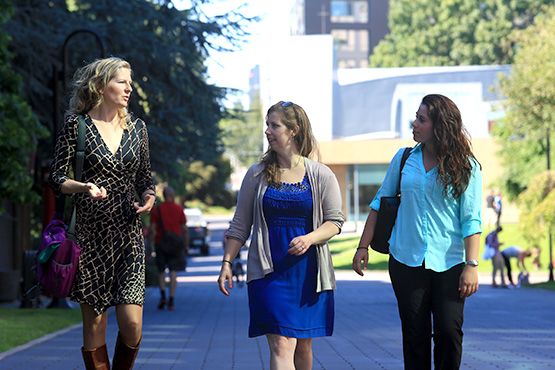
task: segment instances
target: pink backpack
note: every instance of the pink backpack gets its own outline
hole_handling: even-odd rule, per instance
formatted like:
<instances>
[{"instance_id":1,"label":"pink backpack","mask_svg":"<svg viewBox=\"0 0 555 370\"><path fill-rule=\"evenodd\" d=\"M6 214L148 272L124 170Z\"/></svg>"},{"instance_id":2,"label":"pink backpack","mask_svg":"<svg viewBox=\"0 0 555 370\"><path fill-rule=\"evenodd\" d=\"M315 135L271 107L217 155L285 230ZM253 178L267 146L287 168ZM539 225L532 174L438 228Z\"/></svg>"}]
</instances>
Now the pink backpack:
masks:
<instances>
[{"instance_id":1,"label":"pink backpack","mask_svg":"<svg viewBox=\"0 0 555 370\"><path fill-rule=\"evenodd\" d=\"M76 274L81 248L68 236L66 236L66 228L63 218L63 213L59 212L55 212L51 221L44 230L42 241L35 258L38 283L43 291L55 297L64 298L69 295Z\"/></svg>"}]
</instances>

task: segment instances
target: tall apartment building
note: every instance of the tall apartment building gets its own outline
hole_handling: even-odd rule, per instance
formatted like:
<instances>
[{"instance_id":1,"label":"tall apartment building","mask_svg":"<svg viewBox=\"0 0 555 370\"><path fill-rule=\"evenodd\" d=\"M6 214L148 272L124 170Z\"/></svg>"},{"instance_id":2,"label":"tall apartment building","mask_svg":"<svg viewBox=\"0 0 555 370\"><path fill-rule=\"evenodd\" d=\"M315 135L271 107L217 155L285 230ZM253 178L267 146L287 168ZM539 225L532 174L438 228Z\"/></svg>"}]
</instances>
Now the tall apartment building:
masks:
<instances>
[{"instance_id":1,"label":"tall apartment building","mask_svg":"<svg viewBox=\"0 0 555 370\"><path fill-rule=\"evenodd\" d=\"M389 33L388 22L388 0L297 0L292 10L291 19L291 35L331 34L334 40L335 51L338 68L368 68L369 58L375 46Z\"/></svg>"}]
</instances>

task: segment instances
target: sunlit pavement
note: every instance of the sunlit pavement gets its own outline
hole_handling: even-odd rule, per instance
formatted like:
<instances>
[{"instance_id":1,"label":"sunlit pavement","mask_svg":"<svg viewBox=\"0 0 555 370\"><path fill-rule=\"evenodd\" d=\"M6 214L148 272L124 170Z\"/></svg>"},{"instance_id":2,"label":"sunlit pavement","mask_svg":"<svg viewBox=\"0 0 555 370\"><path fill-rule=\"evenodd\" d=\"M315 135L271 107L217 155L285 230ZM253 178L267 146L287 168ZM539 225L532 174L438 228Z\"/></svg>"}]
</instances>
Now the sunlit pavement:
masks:
<instances>
[{"instance_id":1,"label":"sunlit pavement","mask_svg":"<svg viewBox=\"0 0 555 370\"><path fill-rule=\"evenodd\" d=\"M214 223L210 257L193 256L189 258L188 271L180 274L175 311L157 310L159 291L155 288L148 288L144 316L144 338L134 369L207 369L212 370L231 369L242 370L269 369L269 353L265 337L248 338L247 331L249 317L246 287L235 286L230 297L226 297L219 292L216 281L222 256L221 231L215 229L225 224ZM464 351L461 369L481 370L496 369L508 370L525 369L537 370L555 368L555 292L530 289L495 289L491 287L491 277L483 274L480 289L476 295L467 300L464 329ZM338 288L335 297L337 307L334 336L314 339L314 369L338 370L351 369L402 369L401 333L396 304L387 273L380 272L368 273L362 279L352 272L337 272ZM83 369L80 350L82 326L78 325L1 354L0 369ZM110 316L107 335L109 352L113 353L117 328L112 308ZM531 281L545 281L546 274L533 274Z\"/></svg>"}]
</instances>

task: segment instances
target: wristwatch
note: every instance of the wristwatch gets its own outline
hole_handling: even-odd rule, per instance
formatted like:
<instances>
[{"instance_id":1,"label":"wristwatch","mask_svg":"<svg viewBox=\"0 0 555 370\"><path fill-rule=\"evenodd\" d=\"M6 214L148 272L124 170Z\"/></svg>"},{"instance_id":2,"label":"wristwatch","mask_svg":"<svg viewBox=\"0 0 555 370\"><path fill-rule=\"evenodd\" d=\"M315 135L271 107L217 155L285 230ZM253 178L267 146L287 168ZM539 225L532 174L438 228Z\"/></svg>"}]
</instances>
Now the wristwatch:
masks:
<instances>
[{"instance_id":1,"label":"wristwatch","mask_svg":"<svg viewBox=\"0 0 555 370\"><path fill-rule=\"evenodd\" d=\"M466 265L474 266L478 266L479 264L478 260L474 260L476 259L465 262Z\"/></svg>"}]
</instances>

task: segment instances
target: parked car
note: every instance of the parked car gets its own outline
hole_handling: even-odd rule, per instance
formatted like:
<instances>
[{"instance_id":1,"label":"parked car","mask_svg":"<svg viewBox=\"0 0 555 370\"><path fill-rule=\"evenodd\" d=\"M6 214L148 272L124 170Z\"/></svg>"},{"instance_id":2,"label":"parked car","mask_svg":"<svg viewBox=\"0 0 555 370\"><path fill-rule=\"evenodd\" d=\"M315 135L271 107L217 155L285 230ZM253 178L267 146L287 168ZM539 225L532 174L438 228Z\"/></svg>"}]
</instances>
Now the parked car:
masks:
<instances>
[{"instance_id":1,"label":"parked car","mask_svg":"<svg viewBox=\"0 0 555 370\"><path fill-rule=\"evenodd\" d=\"M200 254L205 255L209 255L209 247L211 238L210 235L210 231L207 226L207 222L204 217L201 210L197 208L187 208L184 210L186 217L187 221L187 225L189 233L189 250L196 248L199 248Z\"/></svg>"}]
</instances>

